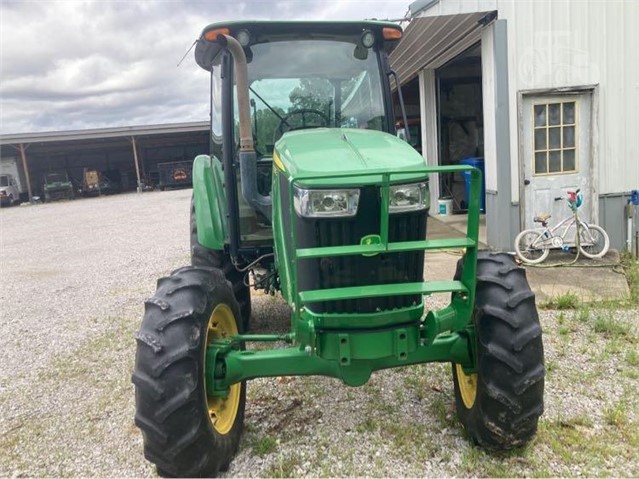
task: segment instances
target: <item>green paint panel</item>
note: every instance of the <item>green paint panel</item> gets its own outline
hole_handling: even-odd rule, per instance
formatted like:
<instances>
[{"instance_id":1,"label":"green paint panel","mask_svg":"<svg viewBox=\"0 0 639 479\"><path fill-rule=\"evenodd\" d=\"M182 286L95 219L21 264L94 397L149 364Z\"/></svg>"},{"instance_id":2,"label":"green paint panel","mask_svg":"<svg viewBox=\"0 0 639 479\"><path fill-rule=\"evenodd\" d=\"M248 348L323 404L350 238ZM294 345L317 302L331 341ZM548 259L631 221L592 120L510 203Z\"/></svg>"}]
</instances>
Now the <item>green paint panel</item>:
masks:
<instances>
[{"instance_id":1,"label":"green paint panel","mask_svg":"<svg viewBox=\"0 0 639 479\"><path fill-rule=\"evenodd\" d=\"M369 255L390 252L399 252L421 250L437 250L465 248L475 246L475 241L469 238L459 238L457 239L442 239L391 243L386 245L382 244L347 246L324 247L314 248L303 248L297 250L297 257L300 259L318 258L332 256L341 256L358 254Z\"/></svg>"},{"instance_id":2,"label":"green paint panel","mask_svg":"<svg viewBox=\"0 0 639 479\"><path fill-rule=\"evenodd\" d=\"M194 161L192 174L193 182L193 198L195 206L198 235L198 240L200 244L210 249L223 250L227 235L227 224L226 201L223 186L223 174L220 161L216 158L205 155L198 155Z\"/></svg>"},{"instance_id":3,"label":"green paint panel","mask_svg":"<svg viewBox=\"0 0 639 479\"><path fill-rule=\"evenodd\" d=\"M300 186L317 186L330 187L337 184L348 184L355 185L372 184L379 181L371 173L378 172L380 176L391 169L395 175L407 169L412 172L425 164L421 155L405 142L392 135L378 131L361 129L340 129L318 128L316 129L295 131L285 134L276 144L276 149L288 175L295 178ZM403 182L417 175L413 174L393 178L398 182Z\"/></svg>"},{"instance_id":4,"label":"green paint panel","mask_svg":"<svg viewBox=\"0 0 639 479\"><path fill-rule=\"evenodd\" d=\"M224 395L230 385L246 380L261 377L320 375L337 378L352 386L362 385L369 379L372 372L382 369L431 362L456 362L471 367L473 362L469 353L469 336L454 333L443 334L427 346L421 345L416 341L415 328L408 327L379 333L372 345L378 346L385 342L381 355L369 354L374 349L364 347L361 354L369 355L369 359L358 359L359 346L352 347L349 343L341 349L332 345L326 350L326 354L331 357L336 353L343 352L347 346L350 356L346 361L342 361L344 354L338 360L328 359L315 351L302 348L291 348L251 351L226 350L222 358L217 348L209 347L206 357L206 371L215 371L214 377L207 376L207 394L212 395ZM350 333L347 340L357 342ZM341 338L338 333L335 337L338 342ZM220 367L222 360L225 367ZM407 335L402 339L401 334ZM371 342L370 335L367 342Z\"/></svg>"},{"instance_id":5,"label":"green paint panel","mask_svg":"<svg viewBox=\"0 0 639 479\"><path fill-rule=\"evenodd\" d=\"M313 324L315 329L319 331L327 329L346 329L355 331L365 329L370 329L383 328L400 324L405 324L418 322L422 319L424 310L423 302L411 307L395 309L391 311L383 311L372 313L352 313L348 314L332 313L316 314L307 308L303 308L299 321Z\"/></svg>"},{"instance_id":6,"label":"green paint panel","mask_svg":"<svg viewBox=\"0 0 639 479\"><path fill-rule=\"evenodd\" d=\"M422 294L430 294L448 292L468 292L468 290L461 281L430 281L426 282L390 284L327 289L300 292L299 295L303 303L309 303L333 300L339 300L359 298L369 298L391 296Z\"/></svg>"}]
</instances>

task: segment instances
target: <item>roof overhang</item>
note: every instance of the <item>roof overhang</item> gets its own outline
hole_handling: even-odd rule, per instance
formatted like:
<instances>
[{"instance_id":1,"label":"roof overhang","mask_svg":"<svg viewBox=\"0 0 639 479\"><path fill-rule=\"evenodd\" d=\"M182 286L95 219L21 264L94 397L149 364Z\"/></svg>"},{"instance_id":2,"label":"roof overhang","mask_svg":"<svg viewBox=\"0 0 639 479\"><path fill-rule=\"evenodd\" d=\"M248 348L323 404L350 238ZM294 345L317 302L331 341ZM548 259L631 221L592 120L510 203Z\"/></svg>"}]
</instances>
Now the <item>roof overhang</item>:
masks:
<instances>
[{"instance_id":1,"label":"roof overhang","mask_svg":"<svg viewBox=\"0 0 639 479\"><path fill-rule=\"evenodd\" d=\"M160 135L201 131L208 131L209 127L209 121L195 122L155 125L131 126L80 130L56 131L28 133L6 134L0 135L0 145L9 145L67 141L80 140L107 139L105 138L119 138Z\"/></svg>"},{"instance_id":2,"label":"roof overhang","mask_svg":"<svg viewBox=\"0 0 639 479\"><path fill-rule=\"evenodd\" d=\"M412 80L420 70L427 68L438 68L480 41L482 29L495 18L495 12L476 12L464 14L422 17L413 19L406 29L400 43L390 56L391 67L397 72L402 85Z\"/></svg>"}]
</instances>

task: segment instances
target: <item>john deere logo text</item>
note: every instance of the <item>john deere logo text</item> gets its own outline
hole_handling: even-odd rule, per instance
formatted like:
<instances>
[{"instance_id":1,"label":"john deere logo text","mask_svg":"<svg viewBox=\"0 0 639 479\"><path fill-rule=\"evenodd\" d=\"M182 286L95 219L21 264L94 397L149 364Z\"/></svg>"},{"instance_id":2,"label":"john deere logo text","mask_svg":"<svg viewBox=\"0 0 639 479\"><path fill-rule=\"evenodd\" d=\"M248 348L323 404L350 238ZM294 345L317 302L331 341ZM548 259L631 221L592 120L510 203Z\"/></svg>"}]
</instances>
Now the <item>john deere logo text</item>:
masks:
<instances>
[{"instance_id":1,"label":"john deere logo text","mask_svg":"<svg viewBox=\"0 0 639 479\"><path fill-rule=\"evenodd\" d=\"M375 234L370 234L372 235L367 235L361 238L360 243L362 245L377 245L381 244L381 238L379 235ZM364 253L361 255L368 257L377 255L378 253L374 252L376 253Z\"/></svg>"}]
</instances>

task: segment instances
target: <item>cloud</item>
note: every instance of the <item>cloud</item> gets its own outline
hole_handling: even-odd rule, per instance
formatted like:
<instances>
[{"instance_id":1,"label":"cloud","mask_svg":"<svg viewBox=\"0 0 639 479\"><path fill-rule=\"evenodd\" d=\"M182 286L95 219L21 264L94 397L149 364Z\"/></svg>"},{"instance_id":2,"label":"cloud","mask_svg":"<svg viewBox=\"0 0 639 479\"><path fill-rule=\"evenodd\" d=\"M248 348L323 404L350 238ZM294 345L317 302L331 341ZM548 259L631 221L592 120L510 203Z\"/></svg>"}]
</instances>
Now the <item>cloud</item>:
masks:
<instances>
[{"instance_id":1,"label":"cloud","mask_svg":"<svg viewBox=\"0 0 639 479\"><path fill-rule=\"evenodd\" d=\"M248 19L283 20L297 19L324 20L402 17L409 2L399 1L356 0L324 1L320 0L278 1L273 0L234 2L176 0L139 2L119 1L49 1L29 2L4 0L0 5L0 133L13 133L206 120L208 116L208 76L195 65L191 51L178 69L177 63L207 24L221 21Z\"/></svg>"}]
</instances>

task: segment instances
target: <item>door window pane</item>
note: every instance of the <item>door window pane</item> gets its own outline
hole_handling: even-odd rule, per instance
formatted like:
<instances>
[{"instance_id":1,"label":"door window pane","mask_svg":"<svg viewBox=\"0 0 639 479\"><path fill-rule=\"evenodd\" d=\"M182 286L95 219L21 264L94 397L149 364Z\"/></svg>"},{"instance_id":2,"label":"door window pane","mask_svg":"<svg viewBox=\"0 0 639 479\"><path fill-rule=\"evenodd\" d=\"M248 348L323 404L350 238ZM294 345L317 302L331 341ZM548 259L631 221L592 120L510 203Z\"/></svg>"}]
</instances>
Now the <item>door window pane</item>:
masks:
<instances>
[{"instance_id":1,"label":"door window pane","mask_svg":"<svg viewBox=\"0 0 639 479\"><path fill-rule=\"evenodd\" d=\"M563 151L563 171L576 171L575 153L575 149L568 149Z\"/></svg>"},{"instance_id":2,"label":"door window pane","mask_svg":"<svg viewBox=\"0 0 639 479\"><path fill-rule=\"evenodd\" d=\"M549 148L552 149L559 149L561 146L561 135L560 130L562 130L558 127L554 127L556 128L549 128Z\"/></svg>"},{"instance_id":3,"label":"door window pane","mask_svg":"<svg viewBox=\"0 0 639 479\"><path fill-rule=\"evenodd\" d=\"M564 102L563 105L563 117L562 124L575 124L575 102Z\"/></svg>"},{"instance_id":4,"label":"door window pane","mask_svg":"<svg viewBox=\"0 0 639 479\"><path fill-rule=\"evenodd\" d=\"M563 128L563 142L562 147L565 148L570 148L575 146L575 127L573 126L568 126Z\"/></svg>"},{"instance_id":5,"label":"door window pane","mask_svg":"<svg viewBox=\"0 0 639 479\"><path fill-rule=\"evenodd\" d=\"M535 129L535 144L534 149L537 150L544 150L547 148L546 143L546 129L544 128L542 129Z\"/></svg>"},{"instance_id":6,"label":"door window pane","mask_svg":"<svg viewBox=\"0 0 639 479\"><path fill-rule=\"evenodd\" d=\"M547 166L546 162L547 154L544 150L544 152L541 152L535 153L535 174L543 174L547 173Z\"/></svg>"},{"instance_id":7,"label":"door window pane","mask_svg":"<svg viewBox=\"0 0 639 479\"><path fill-rule=\"evenodd\" d=\"M549 164L548 173L554 173L562 171L561 164L561 151L549 151Z\"/></svg>"},{"instance_id":8,"label":"door window pane","mask_svg":"<svg viewBox=\"0 0 639 479\"><path fill-rule=\"evenodd\" d=\"M542 126L546 126L546 105L535 105L534 110L534 114L535 126L537 127Z\"/></svg>"},{"instance_id":9,"label":"door window pane","mask_svg":"<svg viewBox=\"0 0 639 479\"><path fill-rule=\"evenodd\" d=\"M560 103L554 103L548 105L548 109L549 125L559 125L561 120L560 115Z\"/></svg>"}]
</instances>

